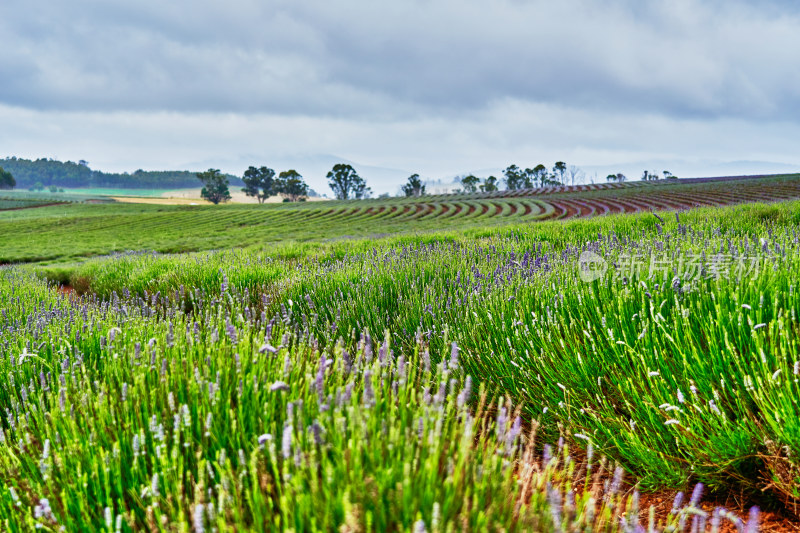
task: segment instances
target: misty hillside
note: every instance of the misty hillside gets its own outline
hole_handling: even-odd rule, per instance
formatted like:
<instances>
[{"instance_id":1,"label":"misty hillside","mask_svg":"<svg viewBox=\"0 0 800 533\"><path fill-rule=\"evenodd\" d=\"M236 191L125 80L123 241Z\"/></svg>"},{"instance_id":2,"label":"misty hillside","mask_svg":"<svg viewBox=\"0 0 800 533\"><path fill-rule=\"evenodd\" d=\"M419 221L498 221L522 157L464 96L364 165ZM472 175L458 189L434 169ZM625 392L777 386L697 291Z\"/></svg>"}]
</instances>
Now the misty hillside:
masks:
<instances>
[{"instance_id":1,"label":"misty hillside","mask_svg":"<svg viewBox=\"0 0 800 533\"><path fill-rule=\"evenodd\" d=\"M146 171L140 169L132 173L108 173L91 169L86 161L75 162L69 161L65 162L49 159L30 160L13 157L0 159L0 166L11 173L17 182L17 188L26 189L40 182L44 187L53 186L72 188L120 188L143 189L174 189L198 187L200 184L194 172L186 171ZM242 185L241 178L229 176L232 185Z\"/></svg>"}]
</instances>

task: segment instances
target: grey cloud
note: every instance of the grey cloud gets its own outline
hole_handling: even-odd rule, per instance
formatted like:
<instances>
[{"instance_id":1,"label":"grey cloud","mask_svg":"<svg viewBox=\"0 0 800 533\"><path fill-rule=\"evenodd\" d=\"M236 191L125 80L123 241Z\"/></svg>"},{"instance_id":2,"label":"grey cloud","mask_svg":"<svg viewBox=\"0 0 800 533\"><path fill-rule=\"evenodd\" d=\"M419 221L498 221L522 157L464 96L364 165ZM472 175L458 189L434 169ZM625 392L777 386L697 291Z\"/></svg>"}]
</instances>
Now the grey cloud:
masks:
<instances>
[{"instance_id":1,"label":"grey cloud","mask_svg":"<svg viewBox=\"0 0 800 533\"><path fill-rule=\"evenodd\" d=\"M483 109L508 99L587 109L654 113L678 117L800 120L800 38L797 34L800 16L789 2L751 3L713 0L635 1L409 0L404 2L259 0L111 2L107 0L12 2L0 5L0 28L8 44L0 51L0 103L36 109L67 110L161 110L266 113L384 120L432 115L453 117Z\"/></svg>"}]
</instances>

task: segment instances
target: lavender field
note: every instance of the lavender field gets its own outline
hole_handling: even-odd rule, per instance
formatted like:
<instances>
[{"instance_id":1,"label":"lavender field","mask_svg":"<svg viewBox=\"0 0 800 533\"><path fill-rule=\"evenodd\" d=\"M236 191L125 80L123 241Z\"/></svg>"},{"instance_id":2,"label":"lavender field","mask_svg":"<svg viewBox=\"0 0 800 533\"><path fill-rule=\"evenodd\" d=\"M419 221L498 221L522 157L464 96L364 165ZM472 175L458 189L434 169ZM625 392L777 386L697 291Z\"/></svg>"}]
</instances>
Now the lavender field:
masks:
<instances>
[{"instance_id":1,"label":"lavender field","mask_svg":"<svg viewBox=\"0 0 800 533\"><path fill-rule=\"evenodd\" d=\"M576 221L500 225L363 240L261 246L190 254L124 253L68 265L3 267L0 271L0 466L0 520L8 531L723 531L756 531L765 518L759 507L791 524L800 495L800 360L797 347L800 265L800 202L603 217ZM659 510L643 503L651 493L669 494L669 504ZM735 492L746 503L731 511L718 503Z\"/></svg>"}]
</instances>

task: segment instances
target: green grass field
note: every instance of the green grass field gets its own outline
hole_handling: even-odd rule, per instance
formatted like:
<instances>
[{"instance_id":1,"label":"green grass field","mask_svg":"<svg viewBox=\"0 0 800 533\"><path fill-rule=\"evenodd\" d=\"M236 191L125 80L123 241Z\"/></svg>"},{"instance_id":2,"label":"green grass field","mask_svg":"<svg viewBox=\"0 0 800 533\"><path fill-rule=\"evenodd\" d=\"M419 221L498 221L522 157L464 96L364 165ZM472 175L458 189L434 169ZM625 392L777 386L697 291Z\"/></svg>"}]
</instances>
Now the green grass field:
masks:
<instances>
[{"instance_id":1,"label":"green grass field","mask_svg":"<svg viewBox=\"0 0 800 533\"><path fill-rule=\"evenodd\" d=\"M29 262L67 262L108 253L145 250L170 253L284 244L288 241L305 242L360 238L374 239L397 234L488 228L515 223L526 223L617 214L693 208L697 206L717 206L759 201L765 202L800 199L800 174L734 181L688 181L684 183L655 182L558 188L470 195L447 195L408 199L369 200L342 202L311 202L299 205L282 204L203 206L124 205L110 204L102 206L77 203L28 211L0 212L0 263Z\"/></svg>"},{"instance_id":2,"label":"green grass field","mask_svg":"<svg viewBox=\"0 0 800 533\"><path fill-rule=\"evenodd\" d=\"M800 202L742 203L793 197L797 177L781 177L735 188L725 181L561 191L514 197L452 197L285 206L172 207L131 205L77 205L0 213L0 227L17 229L20 243L0 232L0 252L5 261L42 261L0 269L0 412L0 476L8 490L0 494L0 519L8 530L293 531L683 531L757 530L758 519L792 525L800 498L800 354L798 348L800 297ZM669 501L651 508L640 503L641 491ZM733 512L719 506L733 494L743 503ZM688 210L688 198L704 198L707 206ZM747 512L754 502L770 513ZM77 291L60 293L54 281Z\"/></svg>"}]
</instances>

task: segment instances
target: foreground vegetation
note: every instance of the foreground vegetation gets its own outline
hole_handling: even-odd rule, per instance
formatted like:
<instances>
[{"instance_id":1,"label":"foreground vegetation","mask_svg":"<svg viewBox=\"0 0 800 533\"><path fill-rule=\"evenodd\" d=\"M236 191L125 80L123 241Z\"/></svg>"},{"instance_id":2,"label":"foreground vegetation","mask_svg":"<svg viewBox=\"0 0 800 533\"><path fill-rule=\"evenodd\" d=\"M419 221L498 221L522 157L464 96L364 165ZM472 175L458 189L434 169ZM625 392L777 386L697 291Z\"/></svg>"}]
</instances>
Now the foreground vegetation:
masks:
<instances>
[{"instance_id":1,"label":"foreground vegetation","mask_svg":"<svg viewBox=\"0 0 800 533\"><path fill-rule=\"evenodd\" d=\"M464 229L400 235L374 240L296 242L198 254L125 253L71 265L8 267L0 271L0 397L3 432L0 447L0 476L10 491L0 497L0 518L11 531L35 528L197 530L384 530L388 531L577 530L708 529L739 520L725 510L700 510L702 486L718 493L752 494L791 513L800 498L800 437L798 336L800 202L699 209L682 213L639 214L531 224L473 224ZM638 495L621 484L624 476L644 490L696 491L659 519L638 505ZM42 277L69 285L84 296L61 294Z\"/></svg>"},{"instance_id":2,"label":"foreground vegetation","mask_svg":"<svg viewBox=\"0 0 800 533\"><path fill-rule=\"evenodd\" d=\"M4 415L0 441L0 518L6 531L60 530L331 531L633 530L640 522L638 495L623 494L621 468L606 476L611 465L589 452L582 461L571 458L566 444L535 451L535 427L524 431L519 411L506 399L488 400L483 388L462 373L458 346L453 344L447 353L435 355L422 337L409 352L364 334L316 336L294 320L291 308L272 318L249 307L249 297L224 283L214 297L199 291L163 296L68 299L26 274L7 269L0 271L2 371L0 394ZM719 508L711 515L698 507L703 487L697 486L691 499L676 498L674 509L660 524L673 531L689 524L716 529L722 521L743 525L739 518ZM655 532L655 516L644 514L644 522ZM191 301L192 313L183 310Z\"/></svg>"}]
</instances>

